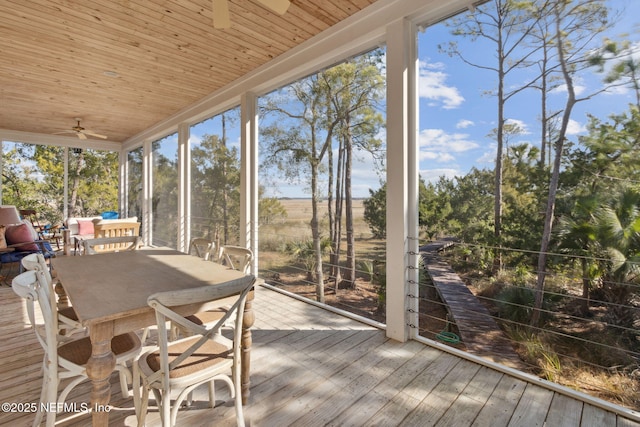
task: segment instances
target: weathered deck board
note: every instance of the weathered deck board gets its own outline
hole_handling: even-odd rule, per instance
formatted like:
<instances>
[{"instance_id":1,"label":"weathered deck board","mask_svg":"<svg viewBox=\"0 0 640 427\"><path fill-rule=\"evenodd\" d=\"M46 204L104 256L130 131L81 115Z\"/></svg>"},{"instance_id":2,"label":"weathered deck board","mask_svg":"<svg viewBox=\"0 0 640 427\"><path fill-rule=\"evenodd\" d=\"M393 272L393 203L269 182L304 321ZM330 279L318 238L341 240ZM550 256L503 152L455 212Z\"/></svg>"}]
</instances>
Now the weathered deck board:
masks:
<instances>
[{"instance_id":1,"label":"weathered deck board","mask_svg":"<svg viewBox=\"0 0 640 427\"><path fill-rule=\"evenodd\" d=\"M447 307L448 312L457 327L462 342L468 352L517 369L524 370L525 366L514 350L512 345L492 317L489 312L471 292L449 265L438 257L437 252L439 245L434 245L422 248L425 267L441 299Z\"/></svg>"},{"instance_id":2,"label":"weathered deck board","mask_svg":"<svg viewBox=\"0 0 640 427\"><path fill-rule=\"evenodd\" d=\"M638 423L583 402L526 382L415 341L401 343L386 338L384 332L260 287L254 304L256 319L253 337L251 395L244 412L247 424L253 426L392 426L396 425L481 426L537 425L558 426L609 426L640 427ZM16 319L22 319L22 303L8 287L0 289L0 337L10 336L10 340L0 340L0 395L5 402L35 402L39 397L41 352L31 331L17 324ZM216 409L209 409L203 401L206 391L196 391L193 407L179 412L178 425L218 426L235 426L234 411L224 386L219 386ZM116 386L112 403L125 409L110 413L111 426L136 425L131 399L122 399ZM0 425L30 426L34 417L30 414L0 413ZM71 400L89 402L89 384L82 384L73 393ZM60 424L66 426L87 426L90 418L83 416ZM160 426L157 410L152 407L147 418L149 426ZM112 382L117 386L117 375Z\"/></svg>"}]
</instances>

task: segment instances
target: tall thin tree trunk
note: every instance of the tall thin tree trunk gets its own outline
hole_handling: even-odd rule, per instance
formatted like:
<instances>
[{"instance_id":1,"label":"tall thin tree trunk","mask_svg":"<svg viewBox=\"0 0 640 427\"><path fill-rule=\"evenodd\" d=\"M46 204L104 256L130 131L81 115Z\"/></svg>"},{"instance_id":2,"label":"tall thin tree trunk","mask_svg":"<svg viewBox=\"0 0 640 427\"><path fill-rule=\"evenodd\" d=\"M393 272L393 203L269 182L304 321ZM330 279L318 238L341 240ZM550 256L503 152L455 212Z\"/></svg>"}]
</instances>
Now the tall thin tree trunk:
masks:
<instances>
[{"instance_id":1,"label":"tall thin tree trunk","mask_svg":"<svg viewBox=\"0 0 640 427\"><path fill-rule=\"evenodd\" d=\"M541 75L541 140L540 165L542 170L546 164L546 152L548 141L548 135L547 135L549 126L548 122L547 111L547 69L548 55L546 42L543 48L543 67Z\"/></svg>"},{"instance_id":2,"label":"tall thin tree trunk","mask_svg":"<svg viewBox=\"0 0 640 427\"><path fill-rule=\"evenodd\" d=\"M351 183L352 167L352 154L353 146L350 133L350 121L348 116L346 122L346 126L347 132L345 144L345 220L347 247L346 262L344 280L349 283L350 289L355 289L355 241L353 221L352 185Z\"/></svg>"},{"instance_id":3,"label":"tall thin tree trunk","mask_svg":"<svg viewBox=\"0 0 640 427\"><path fill-rule=\"evenodd\" d=\"M336 179L336 193L335 216L335 225L334 234L332 238L333 243L332 264L333 273L335 277L336 289L337 290L342 280L342 276L340 262L342 235L342 222L344 191L344 148L341 140L339 140L338 155Z\"/></svg>"},{"instance_id":4,"label":"tall thin tree trunk","mask_svg":"<svg viewBox=\"0 0 640 427\"><path fill-rule=\"evenodd\" d=\"M222 114L222 134L221 143L224 149L223 153L225 157L222 163L222 179L223 204L222 208L223 212L223 240L226 245L228 243L229 233L229 225L228 202L228 194L226 154L226 121L225 114Z\"/></svg>"},{"instance_id":5,"label":"tall thin tree trunk","mask_svg":"<svg viewBox=\"0 0 640 427\"><path fill-rule=\"evenodd\" d=\"M78 194L80 183L80 177L81 173L84 168L84 152L80 151L77 157L77 163L76 172L73 179L71 187L70 201L69 212L69 217L81 216L81 212L78 212Z\"/></svg>"},{"instance_id":6,"label":"tall thin tree trunk","mask_svg":"<svg viewBox=\"0 0 640 427\"><path fill-rule=\"evenodd\" d=\"M543 301L547 254L551 238L551 233L553 225L555 212L556 197L559 184L559 178L566 132L573 108L576 102L575 91L572 77L569 70L564 51L563 35L561 29L559 13L556 8L556 35L558 55L563 77L567 88L567 98L557 142L555 148L555 157L553 165L553 170L549 186L548 198L537 268L538 273L535 294L534 307L530 324L534 327L538 325L540 318Z\"/></svg>"},{"instance_id":7,"label":"tall thin tree trunk","mask_svg":"<svg viewBox=\"0 0 640 427\"><path fill-rule=\"evenodd\" d=\"M497 139L497 147L495 169L495 188L494 211L494 243L496 247L492 270L495 275L502 267L502 255L501 251L502 241L502 223L503 201L502 189L503 179L503 165L504 125L505 119L504 115L505 97L504 91L505 69L504 43L503 39L504 17L502 14L498 14L497 33L498 77L498 86L497 93L498 107Z\"/></svg>"},{"instance_id":8,"label":"tall thin tree trunk","mask_svg":"<svg viewBox=\"0 0 640 427\"><path fill-rule=\"evenodd\" d=\"M329 235L331 240L330 261L330 274L329 281L333 278L335 281L335 269L334 265L335 251L335 242L334 238L336 225L335 224L334 199L334 172L333 149L327 150L328 172L327 208L329 224ZM334 281L336 290L338 282Z\"/></svg>"},{"instance_id":9,"label":"tall thin tree trunk","mask_svg":"<svg viewBox=\"0 0 640 427\"><path fill-rule=\"evenodd\" d=\"M318 164L313 160L311 167L311 181L312 203L312 216L310 224L311 225L315 262L315 272L317 301L321 303L325 303L323 270L321 243L321 239L319 227L318 214L319 197L318 194Z\"/></svg>"}]
</instances>

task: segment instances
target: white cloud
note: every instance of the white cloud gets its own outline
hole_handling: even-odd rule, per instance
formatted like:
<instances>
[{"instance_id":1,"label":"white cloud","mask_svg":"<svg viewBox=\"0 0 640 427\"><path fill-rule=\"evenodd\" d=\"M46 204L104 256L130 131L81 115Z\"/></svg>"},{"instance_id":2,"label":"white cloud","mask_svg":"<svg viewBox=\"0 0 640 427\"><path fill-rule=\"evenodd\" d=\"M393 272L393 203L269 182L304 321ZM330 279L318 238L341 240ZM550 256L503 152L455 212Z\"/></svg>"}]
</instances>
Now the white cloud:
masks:
<instances>
[{"instance_id":1,"label":"white cloud","mask_svg":"<svg viewBox=\"0 0 640 427\"><path fill-rule=\"evenodd\" d=\"M581 133L585 133L587 130L585 126L576 121L570 118L567 128L566 134L569 135L576 135Z\"/></svg>"},{"instance_id":2,"label":"white cloud","mask_svg":"<svg viewBox=\"0 0 640 427\"><path fill-rule=\"evenodd\" d=\"M429 151L454 152L461 153L476 148L480 145L469 138L469 134L463 133L457 133L449 134L441 129L425 129L420 132L419 138L420 148Z\"/></svg>"},{"instance_id":3,"label":"white cloud","mask_svg":"<svg viewBox=\"0 0 640 427\"><path fill-rule=\"evenodd\" d=\"M455 160L454 156L448 153L440 152L426 151L421 151L419 154L419 161L428 160L433 160L437 162L442 163L450 162Z\"/></svg>"},{"instance_id":4,"label":"white cloud","mask_svg":"<svg viewBox=\"0 0 640 427\"><path fill-rule=\"evenodd\" d=\"M424 182L429 182L434 183L438 181L441 176L443 176L450 179L454 177L463 175L459 170L450 168L443 168L439 169L428 169L420 170L420 176L426 181Z\"/></svg>"},{"instance_id":5,"label":"white cloud","mask_svg":"<svg viewBox=\"0 0 640 427\"><path fill-rule=\"evenodd\" d=\"M418 88L419 97L442 103L443 108L448 109L458 108L464 101L464 97L461 95L456 87L446 85L447 74L438 70L443 64L430 64L424 61L420 61Z\"/></svg>"},{"instance_id":6,"label":"white cloud","mask_svg":"<svg viewBox=\"0 0 640 427\"><path fill-rule=\"evenodd\" d=\"M504 122L507 123L505 124L516 125L520 131L519 135L527 135L531 133L528 128L528 126L524 121L516 119L508 119Z\"/></svg>"},{"instance_id":7,"label":"white cloud","mask_svg":"<svg viewBox=\"0 0 640 427\"><path fill-rule=\"evenodd\" d=\"M473 121L465 119L462 119L458 121L456 125L456 128L460 129L464 129L475 125L475 123Z\"/></svg>"},{"instance_id":8,"label":"white cloud","mask_svg":"<svg viewBox=\"0 0 640 427\"><path fill-rule=\"evenodd\" d=\"M453 163L456 159L455 154L463 153L476 148L480 145L469 138L469 135L464 133L456 133L450 134L441 129L425 129L420 132L419 139L419 144L420 148L419 155L419 162L426 161L441 163Z\"/></svg>"},{"instance_id":9,"label":"white cloud","mask_svg":"<svg viewBox=\"0 0 640 427\"><path fill-rule=\"evenodd\" d=\"M576 79L573 83L573 85L574 91L576 96L580 95L585 92L586 88L586 86L585 85L580 83L580 79ZM550 91L550 93L555 94L563 94L567 93L567 85L565 84L561 84Z\"/></svg>"},{"instance_id":10,"label":"white cloud","mask_svg":"<svg viewBox=\"0 0 640 427\"><path fill-rule=\"evenodd\" d=\"M497 144L494 142L490 142L486 148L483 152L481 156L476 159L475 163L482 165L491 165L495 164L496 157L497 151Z\"/></svg>"}]
</instances>

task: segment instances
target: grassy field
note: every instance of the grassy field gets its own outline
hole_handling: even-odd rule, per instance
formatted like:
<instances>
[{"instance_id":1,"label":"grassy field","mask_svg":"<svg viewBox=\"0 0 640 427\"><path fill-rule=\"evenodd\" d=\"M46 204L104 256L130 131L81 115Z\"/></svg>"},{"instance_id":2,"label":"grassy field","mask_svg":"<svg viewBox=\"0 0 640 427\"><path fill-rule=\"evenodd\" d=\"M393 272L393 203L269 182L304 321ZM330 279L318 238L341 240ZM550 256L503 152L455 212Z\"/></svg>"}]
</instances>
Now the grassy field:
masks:
<instances>
[{"instance_id":1,"label":"grassy field","mask_svg":"<svg viewBox=\"0 0 640 427\"><path fill-rule=\"evenodd\" d=\"M277 251L282 248L283 244L290 241L299 241L312 238L310 223L312 215L311 199L283 199L279 201L284 207L287 213L286 218L278 219L269 224L260 226L260 246L261 252L268 251ZM353 201L354 229L357 253L359 248L368 253L369 246L368 241L372 240L372 235L368 226L364 220L364 212L363 199ZM318 207L318 215L323 237L328 237L328 210L326 202L322 202ZM343 236L344 234L344 217L343 219Z\"/></svg>"},{"instance_id":2,"label":"grassy field","mask_svg":"<svg viewBox=\"0 0 640 427\"><path fill-rule=\"evenodd\" d=\"M286 217L261 226L259 231L260 253L260 274L270 283L313 299L316 295L315 283L309 280L308 273L310 266L297 260L283 250L286 244L308 242L312 239L310 223L312 215L311 199L280 199L287 213ZM356 289L336 289L335 281L330 275L329 255L324 255L326 303L384 322L384 314L379 309L378 286L371 281L374 265L385 259L385 241L373 238L368 226L365 222L363 200L354 200L353 205L356 263ZM322 237L329 237L327 203L323 202L319 207L319 216ZM343 221L343 238L341 246L341 265L343 264L346 250L344 218Z\"/></svg>"}]
</instances>

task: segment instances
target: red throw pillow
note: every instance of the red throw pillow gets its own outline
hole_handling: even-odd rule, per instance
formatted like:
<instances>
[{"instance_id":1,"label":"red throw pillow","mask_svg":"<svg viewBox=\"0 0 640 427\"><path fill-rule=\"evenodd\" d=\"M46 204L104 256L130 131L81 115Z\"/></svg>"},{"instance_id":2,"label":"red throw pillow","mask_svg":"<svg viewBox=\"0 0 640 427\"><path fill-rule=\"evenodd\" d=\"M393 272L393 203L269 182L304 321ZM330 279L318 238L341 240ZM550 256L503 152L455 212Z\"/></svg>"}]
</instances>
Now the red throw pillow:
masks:
<instances>
[{"instance_id":1,"label":"red throw pillow","mask_svg":"<svg viewBox=\"0 0 640 427\"><path fill-rule=\"evenodd\" d=\"M33 235L29 227L25 224L19 224L21 225L9 226L7 227L5 233L5 238L8 245L15 245L24 243L26 244L18 246L14 249L17 251L38 251L39 247L34 242Z\"/></svg>"},{"instance_id":2,"label":"red throw pillow","mask_svg":"<svg viewBox=\"0 0 640 427\"><path fill-rule=\"evenodd\" d=\"M94 234L94 225L92 221L90 220L78 220L78 235L90 235Z\"/></svg>"}]
</instances>

